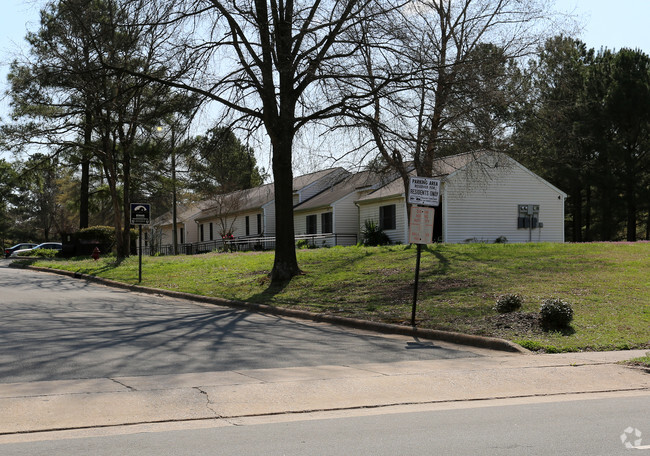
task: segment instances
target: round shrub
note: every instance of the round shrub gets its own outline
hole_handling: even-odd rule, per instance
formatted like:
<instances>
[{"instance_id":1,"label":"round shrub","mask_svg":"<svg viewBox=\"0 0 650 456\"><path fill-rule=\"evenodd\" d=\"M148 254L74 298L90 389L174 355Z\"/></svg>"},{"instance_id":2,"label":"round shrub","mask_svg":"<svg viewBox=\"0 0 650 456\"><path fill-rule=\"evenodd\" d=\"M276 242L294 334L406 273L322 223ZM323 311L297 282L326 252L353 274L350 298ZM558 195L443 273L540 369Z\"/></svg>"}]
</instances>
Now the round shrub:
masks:
<instances>
[{"instance_id":1,"label":"round shrub","mask_svg":"<svg viewBox=\"0 0 650 456\"><path fill-rule=\"evenodd\" d=\"M568 327L573 318L573 309L569 303L559 298L545 299L541 305L540 312L541 322L544 327L549 328L564 328Z\"/></svg>"},{"instance_id":2,"label":"round shrub","mask_svg":"<svg viewBox=\"0 0 650 456\"><path fill-rule=\"evenodd\" d=\"M494 308L498 313L508 313L513 312L518 310L522 307L523 299L522 297L516 294L505 294L500 296L496 301Z\"/></svg>"}]
</instances>

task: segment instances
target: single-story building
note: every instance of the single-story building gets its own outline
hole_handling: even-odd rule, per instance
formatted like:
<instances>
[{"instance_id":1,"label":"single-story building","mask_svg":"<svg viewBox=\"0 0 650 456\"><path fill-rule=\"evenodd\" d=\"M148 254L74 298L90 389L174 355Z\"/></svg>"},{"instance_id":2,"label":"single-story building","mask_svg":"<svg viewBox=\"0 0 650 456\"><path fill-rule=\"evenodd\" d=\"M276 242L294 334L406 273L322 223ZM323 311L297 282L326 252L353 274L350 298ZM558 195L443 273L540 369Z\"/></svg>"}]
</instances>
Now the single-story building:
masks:
<instances>
[{"instance_id":1,"label":"single-story building","mask_svg":"<svg viewBox=\"0 0 650 456\"><path fill-rule=\"evenodd\" d=\"M294 207L294 227L296 235L306 239L315 245L321 246L346 245L354 245L359 242L360 228L359 212L356 201L363 196L377 189L384 183L381 176L371 171L364 171L354 174L350 174L335 184L309 199Z\"/></svg>"},{"instance_id":2,"label":"single-story building","mask_svg":"<svg viewBox=\"0 0 650 456\"><path fill-rule=\"evenodd\" d=\"M432 177L441 180L440 203L435 210L433 240L449 243L478 242L564 242L564 205L566 194L505 154L483 151L439 158L434 163ZM296 239L305 239L316 245L352 245L361 241L361 234L367 221L373 221L385 232L393 243L408 243L408 218L404 182L395 175L381 175L369 170L353 174L341 168L333 168L294 178L294 224ZM187 252L212 250L226 239L251 247L272 248L275 231L275 205L273 184L261 186L216 197L211 201L190 206L178 214L179 244L194 244ZM163 232L161 243L171 242L171 216L165 215L156 226Z\"/></svg>"},{"instance_id":3,"label":"single-story building","mask_svg":"<svg viewBox=\"0 0 650 456\"><path fill-rule=\"evenodd\" d=\"M149 227L145 227L144 234L144 247L154 252L160 252L165 254L169 254L173 253L172 243L173 241L173 229L172 212L170 211L154 219ZM178 252L183 253L181 246L188 245L198 242L195 219L199 216L206 202L181 205L177 208L177 244L179 248Z\"/></svg>"},{"instance_id":4,"label":"single-story building","mask_svg":"<svg viewBox=\"0 0 650 456\"><path fill-rule=\"evenodd\" d=\"M434 230L434 239L448 243L508 241L506 242L564 242L564 205L566 194L505 154L485 151L445 157L435 160L433 177L441 180L440 205L435 209ZM399 178L355 201L359 209L361 224L366 220L374 220L395 243L408 243L408 216L406 210L406 195L403 180Z\"/></svg>"},{"instance_id":5,"label":"single-story building","mask_svg":"<svg viewBox=\"0 0 650 456\"><path fill-rule=\"evenodd\" d=\"M236 239L239 244L245 243L245 247L266 248L274 243L267 238L275 236L275 204L273 183L251 189L243 190L217 197L213 202L212 206L203 210L197 218L199 233L199 243L213 240L204 237L207 225L211 231L213 225L217 227L219 239ZM293 200L294 206L312 198L331 187L350 174L342 168L333 168L296 177L293 183ZM212 249L210 245L206 245L207 249Z\"/></svg>"}]
</instances>

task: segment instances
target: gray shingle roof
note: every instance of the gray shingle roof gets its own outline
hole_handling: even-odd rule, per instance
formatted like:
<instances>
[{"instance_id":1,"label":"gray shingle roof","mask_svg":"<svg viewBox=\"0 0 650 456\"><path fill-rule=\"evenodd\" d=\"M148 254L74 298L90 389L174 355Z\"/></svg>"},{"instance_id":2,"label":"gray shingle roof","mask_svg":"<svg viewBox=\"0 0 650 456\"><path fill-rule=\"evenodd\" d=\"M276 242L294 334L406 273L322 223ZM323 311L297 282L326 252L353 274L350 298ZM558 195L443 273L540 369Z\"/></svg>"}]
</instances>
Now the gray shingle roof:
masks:
<instances>
[{"instance_id":1,"label":"gray shingle roof","mask_svg":"<svg viewBox=\"0 0 650 456\"><path fill-rule=\"evenodd\" d=\"M428 177L443 178L464 167L471 162L486 154L488 152L475 152L473 153L467 153L438 158L433 163L433 169L432 176L426 176ZM386 185L358 199L361 202L400 196L405 193L404 185L400 176ZM415 176L414 170L410 173Z\"/></svg>"},{"instance_id":2,"label":"gray shingle roof","mask_svg":"<svg viewBox=\"0 0 650 456\"><path fill-rule=\"evenodd\" d=\"M340 199L356 191L366 188L371 188L377 185L381 180L381 176L369 171L365 171L354 174L348 176L311 198L296 206L294 210L297 211L309 210L317 208L329 206Z\"/></svg>"}]
</instances>

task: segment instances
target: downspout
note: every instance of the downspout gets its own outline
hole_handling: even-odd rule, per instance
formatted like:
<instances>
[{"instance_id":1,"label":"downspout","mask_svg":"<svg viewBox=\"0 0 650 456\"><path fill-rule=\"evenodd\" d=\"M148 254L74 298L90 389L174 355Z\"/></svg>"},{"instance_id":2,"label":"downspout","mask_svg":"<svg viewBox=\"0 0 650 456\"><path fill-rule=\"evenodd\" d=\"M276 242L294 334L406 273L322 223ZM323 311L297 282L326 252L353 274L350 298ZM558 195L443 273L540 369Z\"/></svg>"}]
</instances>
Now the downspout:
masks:
<instances>
[{"instance_id":1,"label":"downspout","mask_svg":"<svg viewBox=\"0 0 650 456\"><path fill-rule=\"evenodd\" d=\"M448 202L447 194L447 190L445 182L441 182L442 200L442 208L441 206L442 214L442 242L447 243L448 236L447 231L447 200Z\"/></svg>"},{"instance_id":2,"label":"downspout","mask_svg":"<svg viewBox=\"0 0 650 456\"><path fill-rule=\"evenodd\" d=\"M401 195L404 200L404 219L403 228L404 226L403 233L403 243L406 245L410 244L409 243L409 213L408 204L406 204L407 200L406 193L404 193Z\"/></svg>"},{"instance_id":3,"label":"downspout","mask_svg":"<svg viewBox=\"0 0 650 456\"><path fill-rule=\"evenodd\" d=\"M338 232L336 224L336 210L334 206L330 205L332 209L332 231L334 247L338 245L337 231Z\"/></svg>"}]
</instances>

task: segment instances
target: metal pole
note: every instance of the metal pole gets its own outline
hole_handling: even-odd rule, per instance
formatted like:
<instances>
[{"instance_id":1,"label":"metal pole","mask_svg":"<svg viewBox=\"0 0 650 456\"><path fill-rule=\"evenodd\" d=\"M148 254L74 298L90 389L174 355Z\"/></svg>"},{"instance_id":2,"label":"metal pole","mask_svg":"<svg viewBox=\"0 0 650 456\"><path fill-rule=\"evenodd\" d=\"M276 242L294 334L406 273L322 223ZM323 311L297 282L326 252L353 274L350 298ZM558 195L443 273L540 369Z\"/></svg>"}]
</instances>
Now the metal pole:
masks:
<instances>
[{"instance_id":1,"label":"metal pole","mask_svg":"<svg viewBox=\"0 0 650 456\"><path fill-rule=\"evenodd\" d=\"M139 225L139 281L137 282L141 283L142 279L142 225Z\"/></svg>"},{"instance_id":2,"label":"metal pole","mask_svg":"<svg viewBox=\"0 0 650 456\"><path fill-rule=\"evenodd\" d=\"M413 300L411 322L411 326L415 327L416 325L415 321L417 300L418 288L419 278L420 262L421 256L422 244L417 244L417 254L415 276L414 291Z\"/></svg>"},{"instance_id":3,"label":"metal pole","mask_svg":"<svg viewBox=\"0 0 650 456\"><path fill-rule=\"evenodd\" d=\"M171 157L172 179L172 195L173 199L172 204L172 227L173 231L172 236L173 250L173 254L176 255L178 254L177 241L177 203L176 180L176 172L175 149L175 131L172 125L171 136Z\"/></svg>"}]
</instances>

